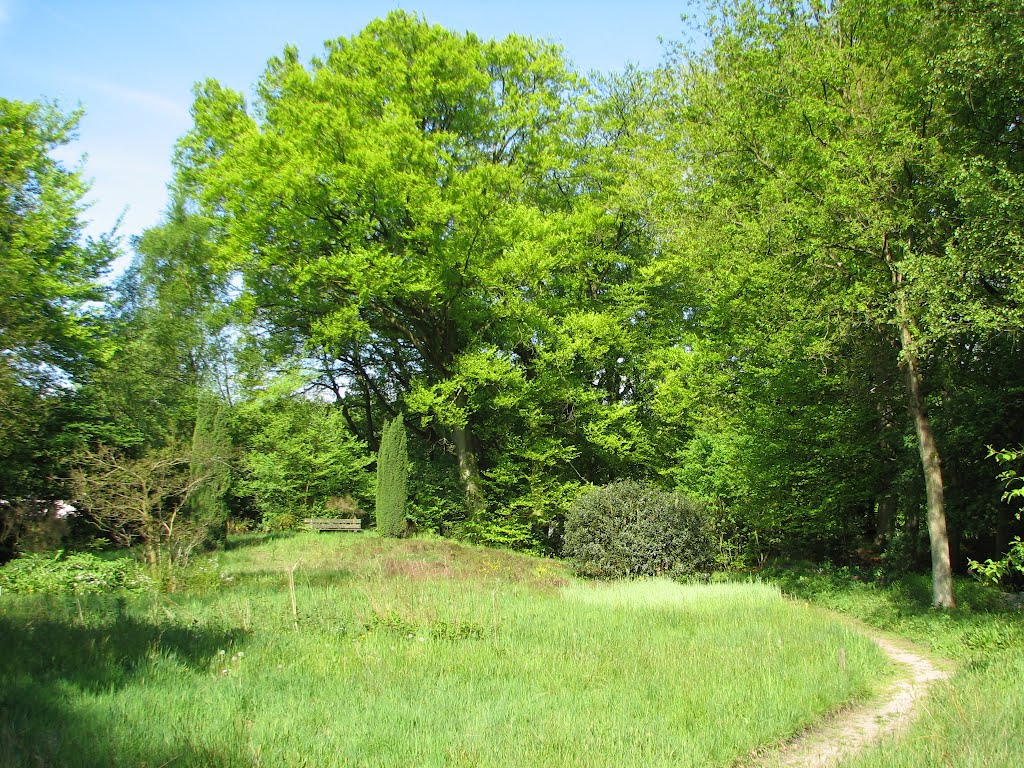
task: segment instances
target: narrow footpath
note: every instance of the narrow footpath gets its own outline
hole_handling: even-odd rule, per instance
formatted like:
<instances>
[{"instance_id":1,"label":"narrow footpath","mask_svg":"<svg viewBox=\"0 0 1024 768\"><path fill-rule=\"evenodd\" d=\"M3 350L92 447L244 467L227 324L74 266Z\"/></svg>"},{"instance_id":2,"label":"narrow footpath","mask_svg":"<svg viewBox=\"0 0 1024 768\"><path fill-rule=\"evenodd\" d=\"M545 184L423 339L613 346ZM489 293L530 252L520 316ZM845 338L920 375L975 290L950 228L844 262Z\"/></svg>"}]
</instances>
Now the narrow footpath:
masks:
<instances>
[{"instance_id":1,"label":"narrow footpath","mask_svg":"<svg viewBox=\"0 0 1024 768\"><path fill-rule=\"evenodd\" d=\"M867 703L842 710L814 725L793 740L774 750L760 754L752 763L743 763L751 768L833 768L849 757L886 736L902 734L915 716L917 707L935 682L949 677L950 672L924 657L870 630L863 630L890 659L905 669L899 677L880 698Z\"/></svg>"}]
</instances>

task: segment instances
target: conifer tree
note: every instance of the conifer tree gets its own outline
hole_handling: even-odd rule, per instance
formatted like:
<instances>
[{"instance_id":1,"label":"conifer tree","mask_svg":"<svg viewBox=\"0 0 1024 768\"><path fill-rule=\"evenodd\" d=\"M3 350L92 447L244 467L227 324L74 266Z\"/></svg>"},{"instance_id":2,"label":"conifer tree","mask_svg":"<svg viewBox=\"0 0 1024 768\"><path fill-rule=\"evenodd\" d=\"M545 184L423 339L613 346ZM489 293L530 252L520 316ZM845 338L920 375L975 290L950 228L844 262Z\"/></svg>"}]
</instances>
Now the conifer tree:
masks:
<instances>
[{"instance_id":1,"label":"conifer tree","mask_svg":"<svg viewBox=\"0 0 1024 768\"><path fill-rule=\"evenodd\" d=\"M229 464L231 453L231 440L228 433L223 406L210 393L200 393L191 447L190 470L192 480L199 483L188 502L193 524L205 530L203 544L223 547L226 540L228 511L226 497L231 481Z\"/></svg>"},{"instance_id":2,"label":"conifer tree","mask_svg":"<svg viewBox=\"0 0 1024 768\"><path fill-rule=\"evenodd\" d=\"M405 531L405 509L409 468L405 431L402 415L385 424L382 434L377 464L376 514L377 529L381 535L392 537L402 536Z\"/></svg>"}]
</instances>

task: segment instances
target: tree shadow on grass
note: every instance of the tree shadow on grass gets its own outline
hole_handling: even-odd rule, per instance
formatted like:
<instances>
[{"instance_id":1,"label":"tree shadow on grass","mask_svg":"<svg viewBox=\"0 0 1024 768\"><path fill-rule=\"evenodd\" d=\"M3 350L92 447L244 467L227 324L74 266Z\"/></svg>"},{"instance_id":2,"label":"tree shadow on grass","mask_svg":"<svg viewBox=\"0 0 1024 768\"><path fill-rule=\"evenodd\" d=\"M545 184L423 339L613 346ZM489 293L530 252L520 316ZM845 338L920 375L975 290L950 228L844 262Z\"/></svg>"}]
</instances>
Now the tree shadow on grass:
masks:
<instances>
[{"instance_id":1,"label":"tree shadow on grass","mask_svg":"<svg viewBox=\"0 0 1024 768\"><path fill-rule=\"evenodd\" d=\"M212 671L221 650L227 652L244 644L247 635L237 628L211 629L145 621L125 614L90 623L0 614L0 766L78 766L85 768L120 765L231 765L233 758L181 740L151 748L143 747L147 740L131 745L112 743L111 707L81 705L91 695L102 696L136 684L151 671L154 659L169 659L179 666L199 672ZM138 723L144 723L160 713L139 712Z\"/></svg>"}]
</instances>

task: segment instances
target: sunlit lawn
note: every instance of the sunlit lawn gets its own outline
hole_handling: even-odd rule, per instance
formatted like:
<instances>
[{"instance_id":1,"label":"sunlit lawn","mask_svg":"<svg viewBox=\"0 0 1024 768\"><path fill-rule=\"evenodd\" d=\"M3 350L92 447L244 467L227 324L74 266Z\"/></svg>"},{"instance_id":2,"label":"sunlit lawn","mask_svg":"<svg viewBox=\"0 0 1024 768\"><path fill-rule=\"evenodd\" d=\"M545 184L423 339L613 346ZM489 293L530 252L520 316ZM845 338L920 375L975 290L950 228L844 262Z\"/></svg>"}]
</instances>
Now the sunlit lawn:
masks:
<instances>
[{"instance_id":1,"label":"sunlit lawn","mask_svg":"<svg viewBox=\"0 0 1024 768\"><path fill-rule=\"evenodd\" d=\"M388 541L360 534L305 534L273 540L241 542L193 575L191 589L158 598L90 598L81 624L73 602L40 596L0 596L0 765L139 766L505 766L725 766L757 746L783 737L847 699L868 694L887 666L872 643L764 584L689 586L660 581L592 586L571 581L558 563L440 541ZM294 565L295 615L287 578Z\"/></svg>"}]
</instances>

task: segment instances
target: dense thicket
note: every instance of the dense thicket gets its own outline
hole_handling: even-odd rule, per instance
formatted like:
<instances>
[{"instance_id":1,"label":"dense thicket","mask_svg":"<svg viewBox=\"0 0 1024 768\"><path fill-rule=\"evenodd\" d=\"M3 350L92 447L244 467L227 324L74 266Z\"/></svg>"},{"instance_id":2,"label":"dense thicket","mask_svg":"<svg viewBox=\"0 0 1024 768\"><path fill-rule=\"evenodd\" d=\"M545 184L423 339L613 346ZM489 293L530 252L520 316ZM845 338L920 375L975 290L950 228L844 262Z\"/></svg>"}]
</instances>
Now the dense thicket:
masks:
<instances>
[{"instance_id":1,"label":"dense thicket","mask_svg":"<svg viewBox=\"0 0 1024 768\"><path fill-rule=\"evenodd\" d=\"M193 475L210 478L186 510L190 518L221 520L227 513L274 529L335 504L367 504L383 424L403 418L415 481L406 512L416 527L507 546L558 551L563 518L584 487L643 478L707 501L720 545L738 562L776 555L856 561L891 570L933 564L936 605L953 605L949 571L1006 551L1019 525L1002 499L987 446L1014 447L1024 432L1022 175L1024 9L1004 0L881 2L715 3L702 52L673 49L660 70L585 80L571 69L556 46L517 36L489 42L397 12L303 63L293 48L270 61L250 100L209 80L196 88L193 129L178 144L173 199L165 222L136 241L137 258L106 318L108 350L76 392L75 440L141 462L178 447ZM57 352L87 324L77 306L99 262L82 251L81 278L46 285L56 309L35 325L4 309L5 415L49 401L29 380L74 366ZM1 413L16 460L3 465L31 475L50 443ZM61 172L66 224L53 247L77 255L76 179ZM66 121L33 106L18 119L65 135ZM32 220L14 203L5 203L17 227ZM27 240L7 239L4 248L32 253ZM24 274L48 274L26 255ZM36 159L48 168L46 140L39 140Z\"/></svg>"},{"instance_id":2,"label":"dense thicket","mask_svg":"<svg viewBox=\"0 0 1024 768\"><path fill-rule=\"evenodd\" d=\"M895 508L916 527L923 483L937 605L951 605L949 528L964 534L978 490L957 486L985 456L984 443L1020 428L1020 364L1013 340L1020 328L1020 219L1008 214L1008 194L1020 181L1021 77L1002 63L1021 45L1022 13L1007 3L880 2L860 0L830 4L724 4L711 27L711 47L700 57L681 55L668 75L666 125L672 132L676 163L667 216L672 225L674 278L700 286L692 313L692 331L709 351L708 372L740 408L730 408L741 475L783 547L788 535L841 542L866 531L872 510L879 514L873 532L889 533ZM988 406L1000 409L1001 425L985 435L953 403L974 403L987 383L994 351L1007 389ZM905 445L916 445L920 464L911 488L898 486L909 470Z\"/></svg>"}]
</instances>

